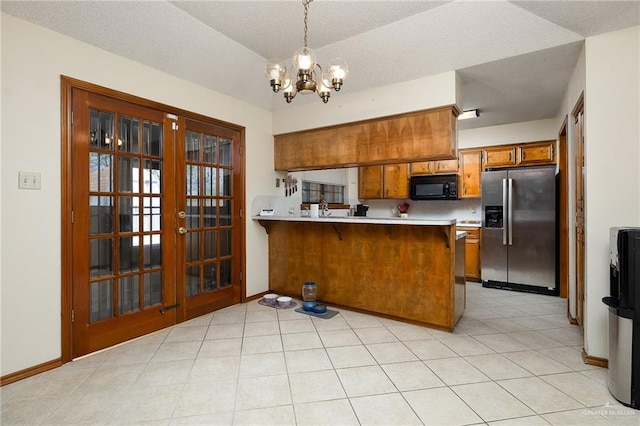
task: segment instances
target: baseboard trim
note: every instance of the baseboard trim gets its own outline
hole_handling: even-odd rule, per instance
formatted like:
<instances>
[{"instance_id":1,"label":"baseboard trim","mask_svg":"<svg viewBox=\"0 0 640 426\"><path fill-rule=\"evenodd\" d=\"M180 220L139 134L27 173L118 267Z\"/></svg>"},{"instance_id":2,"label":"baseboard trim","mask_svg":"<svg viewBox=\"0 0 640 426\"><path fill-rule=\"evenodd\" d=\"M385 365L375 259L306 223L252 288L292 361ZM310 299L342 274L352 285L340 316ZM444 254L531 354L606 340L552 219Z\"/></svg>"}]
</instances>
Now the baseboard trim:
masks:
<instances>
[{"instance_id":1,"label":"baseboard trim","mask_svg":"<svg viewBox=\"0 0 640 426\"><path fill-rule=\"evenodd\" d=\"M62 362L61 358L58 358L23 370L0 377L0 387L16 382L35 375L43 372L48 371L61 366Z\"/></svg>"},{"instance_id":2,"label":"baseboard trim","mask_svg":"<svg viewBox=\"0 0 640 426\"><path fill-rule=\"evenodd\" d=\"M577 318L572 317L570 313L571 312L567 312L567 317L570 324L575 325L579 325Z\"/></svg>"},{"instance_id":3,"label":"baseboard trim","mask_svg":"<svg viewBox=\"0 0 640 426\"><path fill-rule=\"evenodd\" d=\"M608 359L591 356L587 354L584 348L582 350L582 358L584 363L586 364L593 365L604 368L608 368Z\"/></svg>"}]
</instances>

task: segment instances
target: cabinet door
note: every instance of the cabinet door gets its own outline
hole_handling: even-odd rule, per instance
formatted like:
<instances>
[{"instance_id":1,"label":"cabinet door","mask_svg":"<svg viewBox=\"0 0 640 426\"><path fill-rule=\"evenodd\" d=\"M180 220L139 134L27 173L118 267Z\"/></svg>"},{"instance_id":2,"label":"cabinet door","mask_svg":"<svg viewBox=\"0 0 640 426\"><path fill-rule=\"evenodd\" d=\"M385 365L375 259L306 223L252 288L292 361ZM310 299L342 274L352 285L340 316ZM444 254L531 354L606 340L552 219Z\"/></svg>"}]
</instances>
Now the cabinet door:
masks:
<instances>
[{"instance_id":1,"label":"cabinet door","mask_svg":"<svg viewBox=\"0 0 640 426\"><path fill-rule=\"evenodd\" d=\"M547 164L551 164L555 163L555 141L549 141L542 143L535 143L519 146L519 164L522 165Z\"/></svg>"},{"instance_id":2,"label":"cabinet door","mask_svg":"<svg viewBox=\"0 0 640 426\"><path fill-rule=\"evenodd\" d=\"M429 174L431 173L430 164L432 162L425 161L423 162L416 162L410 163L410 171L411 175L420 175Z\"/></svg>"},{"instance_id":3,"label":"cabinet door","mask_svg":"<svg viewBox=\"0 0 640 426\"><path fill-rule=\"evenodd\" d=\"M480 228L470 228L458 227L458 230L463 230L467 232L465 248L465 273L467 280L477 281L481 281L481 267L480 260L481 262L480 241Z\"/></svg>"},{"instance_id":4,"label":"cabinet door","mask_svg":"<svg viewBox=\"0 0 640 426\"><path fill-rule=\"evenodd\" d=\"M460 166L461 184L462 188L459 194L460 198L476 198L481 196L481 182L480 182L482 166L481 157L481 151L459 151L460 161Z\"/></svg>"},{"instance_id":5,"label":"cabinet door","mask_svg":"<svg viewBox=\"0 0 640 426\"><path fill-rule=\"evenodd\" d=\"M402 164L390 164L384 166L384 198L408 198L409 194L409 167L407 163Z\"/></svg>"},{"instance_id":6,"label":"cabinet door","mask_svg":"<svg viewBox=\"0 0 640 426\"><path fill-rule=\"evenodd\" d=\"M383 166L367 166L359 168L359 181L358 185L359 189L359 199L378 199L383 198Z\"/></svg>"},{"instance_id":7,"label":"cabinet door","mask_svg":"<svg viewBox=\"0 0 640 426\"><path fill-rule=\"evenodd\" d=\"M485 167L497 167L514 166L516 163L516 147L510 147L506 148L498 148L492 149L490 148L485 150Z\"/></svg>"},{"instance_id":8,"label":"cabinet door","mask_svg":"<svg viewBox=\"0 0 640 426\"><path fill-rule=\"evenodd\" d=\"M430 162L432 173L439 174L456 174L458 171L458 159L453 159L451 160L444 160L434 161Z\"/></svg>"}]
</instances>

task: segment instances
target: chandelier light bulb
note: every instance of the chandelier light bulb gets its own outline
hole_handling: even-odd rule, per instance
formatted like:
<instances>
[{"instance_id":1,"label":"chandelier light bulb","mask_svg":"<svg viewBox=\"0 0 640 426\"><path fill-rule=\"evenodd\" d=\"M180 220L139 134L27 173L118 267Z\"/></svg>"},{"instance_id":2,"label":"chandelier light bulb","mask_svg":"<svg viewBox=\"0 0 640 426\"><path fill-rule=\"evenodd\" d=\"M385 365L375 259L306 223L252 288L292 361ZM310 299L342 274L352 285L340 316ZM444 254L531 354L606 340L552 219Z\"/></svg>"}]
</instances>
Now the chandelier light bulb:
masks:
<instances>
[{"instance_id":1,"label":"chandelier light bulb","mask_svg":"<svg viewBox=\"0 0 640 426\"><path fill-rule=\"evenodd\" d=\"M278 59L272 59L266 62L265 73L266 78L270 81L270 84L274 92L276 93L280 90L282 83L285 78L286 72L286 66Z\"/></svg>"},{"instance_id":2,"label":"chandelier light bulb","mask_svg":"<svg viewBox=\"0 0 640 426\"><path fill-rule=\"evenodd\" d=\"M327 103L329 99L331 90L331 83L325 79L321 79L318 84L317 87L317 92L319 96L323 101L325 103Z\"/></svg>"},{"instance_id":3,"label":"chandelier light bulb","mask_svg":"<svg viewBox=\"0 0 640 426\"><path fill-rule=\"evenodd\" d=\"M315 67L316 61L316 56L312 49L305 46L300 48L294 53L293 60L293 65L294 69L300 70L311 71Z\"/></svg>"},{"instance_id":4,"label":"chandelier light bulb","mask_svg":"<svg viewBox=\"0 0 640 426\"><path fill-rule=\"evenodd\" d=\"M326 69L325 78L330 81L332 86L334 90L339 91L344 81L347 77L349 71L347 62L341 58L335 58L330 60Z\"/></svg>"},{"instance_id":5,"label":"chandelier light bulb","mask_svg":"<svg viewBox=\"0 0 640 426\"><path fill-rule=\"evenodd\" d=\"M283 95L286 100L287 103L291 103L292 99L296 96L297 92L296 86L290 78L285 78L283 86Z\"/></svg>"}]
</instances>

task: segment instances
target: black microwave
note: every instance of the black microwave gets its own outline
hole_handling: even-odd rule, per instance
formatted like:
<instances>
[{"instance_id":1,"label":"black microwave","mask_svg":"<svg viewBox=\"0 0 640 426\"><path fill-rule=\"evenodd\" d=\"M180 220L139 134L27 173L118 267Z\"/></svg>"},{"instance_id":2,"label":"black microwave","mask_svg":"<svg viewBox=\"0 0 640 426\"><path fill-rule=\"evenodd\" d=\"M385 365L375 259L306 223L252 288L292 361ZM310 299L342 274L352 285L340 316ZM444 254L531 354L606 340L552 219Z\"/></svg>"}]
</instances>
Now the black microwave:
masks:
<instances>
[{"instance_id":1,"label":"black microwave","mask_svg":"<svg viewBox=\"0 0 640 426\"><path fill-rule=\"evenodd\" d=\"M458 175L454 174L446 175L427 175L411 176L410 181L410 198L413 200L454 200L458 199Z\"/></svg>"}]
</instances>

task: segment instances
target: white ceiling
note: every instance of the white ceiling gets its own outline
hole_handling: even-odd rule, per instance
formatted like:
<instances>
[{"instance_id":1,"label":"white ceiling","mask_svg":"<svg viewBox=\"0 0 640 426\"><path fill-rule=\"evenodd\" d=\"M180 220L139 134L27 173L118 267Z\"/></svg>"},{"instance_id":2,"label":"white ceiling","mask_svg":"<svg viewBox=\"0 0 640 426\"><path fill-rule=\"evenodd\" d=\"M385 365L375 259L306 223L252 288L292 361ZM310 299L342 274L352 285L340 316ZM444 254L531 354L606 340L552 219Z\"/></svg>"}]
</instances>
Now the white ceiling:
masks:
<instances>
[{"instance_id":1,"label":"white ceiling","mask_svg":"<svg viewBox=\"0 0 640 426\"><path fill-rule=\"evenodd\" d=\"M415 1L315 0L309 6L308 45L315 50L321 65L336 56L347 59L350 69L349 78L338 96L454 70L459 71L462 79L464 109L477 108L482 112L479 119L460 122L461 129L556 117L568 80L587 37L640 24L640 1L506 1L502 0L450 1ZM274 57L288 59L303 43L303 6L301 0L259 1L21 1L1 0L2 11L192 82L266 109L289 108L281 96L273 94L263 73L265 60ZM320 102L316 97L297 97L293 103Z\"/></svg>"}]
</instances>

